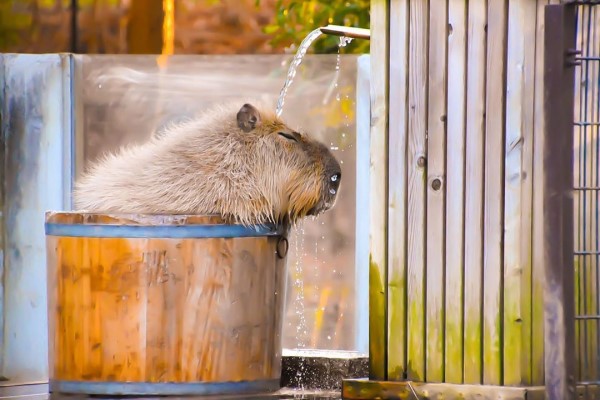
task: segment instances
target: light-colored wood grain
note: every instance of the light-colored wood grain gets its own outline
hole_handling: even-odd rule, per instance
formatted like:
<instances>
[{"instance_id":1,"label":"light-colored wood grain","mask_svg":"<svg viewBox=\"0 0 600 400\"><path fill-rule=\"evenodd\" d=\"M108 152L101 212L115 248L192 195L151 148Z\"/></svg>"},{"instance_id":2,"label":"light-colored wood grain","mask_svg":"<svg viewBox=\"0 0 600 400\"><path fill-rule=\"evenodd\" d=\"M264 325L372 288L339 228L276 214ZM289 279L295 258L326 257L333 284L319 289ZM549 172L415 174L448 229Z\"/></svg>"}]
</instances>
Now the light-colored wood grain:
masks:
<instances>
[{"instance_id":1,"label":"light-colored wood grain","mask_svg":"<svg viewBox=\"0 0 600 400\"><path fill-rule=\"evenodd\" d=\"M426 261L426 374L427 382L444 382L444 340L445 248L445 214L446 140L446 96L442 95L446 92L447 57L447 2L432 2L429 11L428 81L427 122L427 155L428 153L426 200Z\"/></svg>"},{"instance_id":2,"label":"light-colored wood grain","mask_svg":"<svg viewBox=\"0 0 600 400\"><path fill-rule=\"evenodd\" d=\"M531 312L532 330L536 335L530 338L531 344L531 384L539 385L544 383L544 341L535 338L543 337L544 327L543 290L544 265L543 260L543 210L542 206L543 182L542 168L543 156L544 123L543 104L544 38L544 7L548 4L547 0L537 0L535 63L535 73L534 82L535 86L534 103L533 152L533 196L532 219L532 304ZM531 51L529 45L527 50Z\"/></svg>"},{"instance_id":3,"label":"light-colored wood grain","mask_svg":"<svg viewBox=\"0 0 600 400\"><path fill-rule=\"evenodd\" d=\"M370 256L370 290L369 323L370 377L374 379L385 379L386 372L387 300L387 215L388 151L388 41L389 13L388 2L383 0L376 0L371 3L371 36L378 39L371 42L371 131L370 154L371 163L370 174L370 234L369 238Z\"/></svg>"},{"instance_id":4,"label":"light-colored wood grain","mask_svg":"<svg viewBox=\"0 0 600 400\"><path fill-rule=\"evenodd\" d=\"M427 96L427 83L428 77L427 64L428 22L428 2L424 1L410 2L409 76L409 118L407 168L408 178L408 246L407 250L408 262L408 287L407 298L408 306L407 327L408 365L407 379L420 381L425 379L425 254L426 221L425 216L426 194L426 162Z\"/></svg>"},{"instance_id":5,"label":"light-colored wood grain","mask_svg":"<svg viewBox=\"0 0 600 400\"><path fill-rule=\"evenodd\" d=\"M467 50L467 3L463 0L448 0L448 22L449 26L448 43L447 124L447 168L446 203L446 247L445 320L445 383L463 383L463 353L464 299L463 294L465 234L464 230L465 202L464 194L465 186L466 80L467 72L466 56Z\"/></svg>"},{"instance_id":6,"label":"light-colored wood grain","mask_svg":"<svg viewBox=\"0 0 600 400\"><path fill-rule=\"evenodd\" d=\"M388 223L388 364L387 380L402 380L406 371L406 298L407 216L406 212L407 198L407 152L407 124L408 58L409 19L408 10L409 0L400 0L391 4L390 15L390 53L390 78L389 108L391 111L389 117L389 200Z\"/></svg>"},{"instance_id":7,"label":"light-colored wood grain","mask_svg":"<svg viewBox=\"0 0 600 400\"><path fill-rule=\"evenodd\" d=\"M486 47L485 31L487 10L483 1L469 1L468 6L468 39L467 56L468 70L467 74L466 147L465 186L465 228L464 305L464 383L481 384L482 374L482 296L483 224L483 193L485 101L486 75L485 51Z\"/></svg>"},{"instance_id":8,"label":"light-colored wood grain","mask_svg":"<svg viewBox=\"0 0 600 400\"><path fill-rule=\"evenodd\" d=\"M533 130L535 51L531 51L531 43L535 43L536 3L531 1L525 2L510 0L509 6L507 42L506 121L504 197L504 302L503 325L504 332L503 351L504 384L510 385L529 384L530 380L531 320L531 241Z\"/></svg>"},{"instance_id":9,"label":"light-colored wood grain","mask_svg":"<svg viewBox=\"0 0 600 400\"><path fill-rule=\"evenodd\" d=\"M502 251L503 229L504 144L505 80L505 67L507 0L488 0L488 13L486 78L486 123L484 189L484 286L483 353L484 361L483 384L502 384L502 325L501 302L503 287L503 255Z\"/></svg>"},{"instance_id":10,"label":"light-colored wood grain","mask_svg":"<svg viewBox=\"0 0 600 400\"><path fill-rule=\"evenodd\" d=\"M271 379L279 379L280 371L282 315L285 286L285 264L276 255L277 237L219 239L97 238L48 236L50 345L50 378L56 380L134 382L214 382ZM49 221L71 224L108 223L146 224L150 222L175 225L215 221L214 217L147 217L133 218L55 214L48 217Z\"/></svg>"}]
</instances>

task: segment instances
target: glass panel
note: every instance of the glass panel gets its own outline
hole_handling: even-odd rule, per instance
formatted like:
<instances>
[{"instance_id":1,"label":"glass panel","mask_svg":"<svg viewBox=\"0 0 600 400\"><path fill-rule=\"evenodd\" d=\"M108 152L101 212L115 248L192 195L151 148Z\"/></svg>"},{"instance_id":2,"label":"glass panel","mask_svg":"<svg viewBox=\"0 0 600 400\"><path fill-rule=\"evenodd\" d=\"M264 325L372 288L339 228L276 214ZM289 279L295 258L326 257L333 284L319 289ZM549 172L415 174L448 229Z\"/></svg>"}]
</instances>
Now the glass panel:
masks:
<instances>
[{"instance_id":1,"label":"glass panel","mask_svg":"<svg viewBox=\"0 0 600 400\"><path fill-rule=\"evenodd\" d=\"M336 55L310 55L305 58L288 93L282 117L292 126L310 134L330 146L342 164L343 183L336 207L315 220L310 219L301 224L291 237L288 261L289 273L287 311L284 323L284 347L355 350L354 324L355 184L356 179L355 144L355 103L356 55L342 55L336 83ZM275 104L286 75L291 56L276 55L254 56L175 56L168 58L163 70L157 66L157 56L76 56L76 67L80 72L76 85L75 96L83 133L83 158L86 166L107 152L116 150L119 146L142 142L171 122L195 114L211 104L229 99L260 97Z\"/></svg>"}]
</instances>

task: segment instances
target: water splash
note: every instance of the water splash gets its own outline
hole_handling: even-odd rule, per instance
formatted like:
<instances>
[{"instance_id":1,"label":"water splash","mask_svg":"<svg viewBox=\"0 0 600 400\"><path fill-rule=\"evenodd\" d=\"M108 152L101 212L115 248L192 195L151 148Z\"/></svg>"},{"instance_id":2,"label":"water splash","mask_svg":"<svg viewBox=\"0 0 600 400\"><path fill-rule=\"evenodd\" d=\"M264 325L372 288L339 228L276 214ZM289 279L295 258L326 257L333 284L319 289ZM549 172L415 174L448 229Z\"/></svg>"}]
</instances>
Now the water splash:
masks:
<instances>
[{"instance_id":1,"label":"water splash","mask_svg":"<svg viewBox=\"0 0 600 400\"><path fill-rule=\"evenodd\" d=\"M306 338L308 330L305 315L304 292L304 284L302 262L302 255L305 253L304 248L304 239L305 237L304 222L302 221L298 223L296 232L295 249L294 282L293 281L296 294L294 301L295 311L298 321L296 328L296 347L300 349L306 348ZM297 381L300 388L302 391L304 388L304 378L306 373L304 364L302 362L296 374Z\"/></svg>"},{"instance_id":2,"label":"water splash","mask_svg":"<svg viewBox=\"0 0 600 400\"><path fill-rule=\"evenodd\" d=\"M341 36L340 39L339 47L345 47L354 40L350 37Z\"/></svg>"},{"instance_id":3,"label":"water splash","mask_svg":"<svg viewBox=\"0 0 600 400\"><path fill-rule=\"evenodd\" d=\"M305 336L307 335L307 326L305 317L304 296L304 285L302 263L302 257L299 255L304 254L304 240L305 234L303 222L299 222L298 226L297 237L301 240L296 240L295 248L296 256L296 260L294 268L295 275L294 286L296 291L295 306L295 310L299 320L296 330L296 339L298 348L306 348Z\"/></svg>"},{"instance_id":4,"label":"water splash","mask_svg":"<svg viewBox=\"0 0 600 400\"><path fill-rule=\"evenodd\" d=\"M307 35L304 40L300 44L296 53L289 67L287 77L279 97L276 110L276 114L279 118L282 112L285 100L285 97L290 86L291 85L296 74L297 69L311 44L320 36L323 35L319 27Z\"/></svg>"}]
</instances>

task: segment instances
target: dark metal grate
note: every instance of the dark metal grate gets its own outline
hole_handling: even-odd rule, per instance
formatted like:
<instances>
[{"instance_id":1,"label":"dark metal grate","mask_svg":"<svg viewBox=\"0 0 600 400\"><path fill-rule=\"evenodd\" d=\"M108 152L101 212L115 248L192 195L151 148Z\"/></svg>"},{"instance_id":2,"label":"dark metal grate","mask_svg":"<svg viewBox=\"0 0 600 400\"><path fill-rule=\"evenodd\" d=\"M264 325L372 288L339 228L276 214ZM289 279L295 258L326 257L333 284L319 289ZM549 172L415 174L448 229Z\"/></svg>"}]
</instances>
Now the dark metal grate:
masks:
<instances>
[{"instance_id":1,"label":"dark metal grate","mask_svg":"<svg viewBox=\"0 0 600 400\"><path fill-rule=\"evenodd\" d=\"M600 193L600 7L593 7L600 4L600 0L590 1L563 2L577 4L577 49L582 52L576 59L579 65L576 71L575 91L574 158L574 192L575 232L574 245L576 327L575 336L577 351L577 380L579 384L579 395L583 398L595 398L600 391Z\"/></svg>"}]
</instances>

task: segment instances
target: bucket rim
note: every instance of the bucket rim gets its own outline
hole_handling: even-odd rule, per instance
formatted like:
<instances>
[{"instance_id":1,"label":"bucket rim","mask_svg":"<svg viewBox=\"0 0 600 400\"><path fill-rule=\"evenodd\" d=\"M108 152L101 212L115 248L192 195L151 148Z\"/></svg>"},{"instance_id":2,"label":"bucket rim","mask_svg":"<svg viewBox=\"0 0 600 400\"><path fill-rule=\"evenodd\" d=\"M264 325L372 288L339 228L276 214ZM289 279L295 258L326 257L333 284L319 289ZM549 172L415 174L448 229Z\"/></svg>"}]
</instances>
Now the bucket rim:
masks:
<instances>
[{"instance_id":1,"label":"bucket rim","mask_svg":"<svg viewBox=\"0 0 600 400\"><path fill-rule=\"evenodd\" d=\"M48 211L45 216L45 236L84 237L109 238L222 238L282 236L286 234L285 226L269 223L252 225L234 224L226 223L219 215L141 214L95 213L89 212L54 212Z\"/></svg>"},{"instance_id":2,"label":"bucket rim","mask_svg":"<svg viewBox=\"0 0 600 400\"><path fill-rule=\"evenodd\" d=\"M62 393L97 395L203 395L239 395L265 393L271 393L280 389L280 379L267 379L251 381L198 382L132 382L78 381L57 380L51 379L49 383L49 392Z\"/></svg>"},{"instance_id":3,"label":"bucket rim","mask_svg":"<svg viewBox=\"0 0 600 400\"><path fill-rule=\"evenodd\" d=\"M189 225L155 226L117 225L85 224L86 225L69 224L45 223L45 236L74 237L113 238L178 238L182 239L189 238L232 238L255 237L274 237L283 235L283 228L270 225L256 225L252 226L234 225Z\"/></svg>"}]
</instances>

